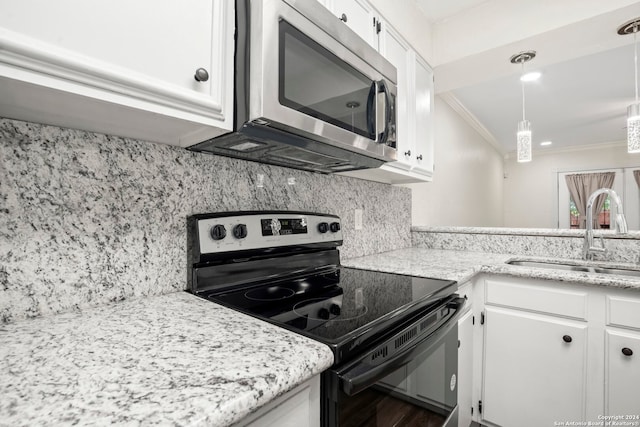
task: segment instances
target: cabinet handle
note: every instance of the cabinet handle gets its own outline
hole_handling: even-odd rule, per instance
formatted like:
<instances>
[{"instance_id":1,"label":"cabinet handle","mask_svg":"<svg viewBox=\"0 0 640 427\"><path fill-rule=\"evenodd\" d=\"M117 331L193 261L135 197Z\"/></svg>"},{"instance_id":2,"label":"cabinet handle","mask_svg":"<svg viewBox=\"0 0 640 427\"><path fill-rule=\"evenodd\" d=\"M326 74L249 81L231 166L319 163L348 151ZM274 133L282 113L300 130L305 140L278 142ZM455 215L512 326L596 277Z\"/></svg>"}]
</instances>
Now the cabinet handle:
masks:
<instances>
[{"instance_id":1,"label":"cabinet handle","mask_svg":"<svg viewBox=\"0 0 640 427\"><path fill-rule=\"evenodd\" d=\"M404 155L407 156L411 156L411 151L409 150L405 152Z\"/></svg>"},{"instance_id":2,"label":"cabinet handle","mask_svg":"<svg viewBox=\"0 0 640 427\"><path fill-rule=\"evenodd\" d=\"M622 353L626 356L631 356L633 355L633 351L629 348L626 348L626 347L622 349Z\"/></svg>"},{"instance_id":3,"label":"cabinet handle","mask_svg":"<svg viewBox=\"0 0 640 427\"><path fill-rule=\"evenodd\" d=\"M208 81L209 77L209 74L206 69L202 68L198 68L195 73L194 77L196 81L200 82L204 82Z\"/></svg>"},{"instance_id":4,"label":"cabinet handle","mask_svg":"<svg viewBox=\"0 0 640 427\"><path fill-rule=\"evenodd\" d=\"M572 341L572 337L568 335L564 335L563 337L563 341L566 343L571 343Z\"/></svg>"},{"instance_id":5,"label":"cabinet handle","mask_svg":"<svg viewBox=\"0 0 640 427\"><path fill-rule=\"evenodd\" d=\"M348 19L347 20L347 15L343 13L342 13L341 17L339 19L344 22L346 23Z\"/></svg>"},{"instance_id":6,"label":"cabinet handle","mask_svg":"<svg viewBox=\"0 0 640 427\"><path fill-rule=\"evenodd\" d=\"M423 158L423 157L421 154L417 156L416 159L418 160L422 160Z\"/></svg>"}]
</instances>

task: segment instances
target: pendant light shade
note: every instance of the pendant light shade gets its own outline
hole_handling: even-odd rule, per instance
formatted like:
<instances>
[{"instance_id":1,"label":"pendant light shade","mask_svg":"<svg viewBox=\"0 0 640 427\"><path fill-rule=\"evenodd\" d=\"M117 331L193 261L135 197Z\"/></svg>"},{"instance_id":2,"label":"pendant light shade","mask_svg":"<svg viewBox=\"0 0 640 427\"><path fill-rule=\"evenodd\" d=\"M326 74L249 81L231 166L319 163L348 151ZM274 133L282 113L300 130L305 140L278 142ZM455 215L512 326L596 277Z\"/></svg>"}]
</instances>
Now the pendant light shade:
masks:
<instances>
[{"instance_id":1,"label":"pendant light shade","mask_svg":"<svg viewBox=\"0 0 640 427\"><path fill-rule=\"evenodd\" d=\"M532 160L532 137L531 124L525 117L525 98L524 83L526 80L521 77L522 93L522 121L518 122L517 135L517 162L528 162ZM521 64L522 68L522 76L524 76L524 63L529 61L535 57L536 53L535 51L525 51L512 56L509 62L516 64Z\"/></svg>"},{"instance_id":2,"label":"pendant light shade","mask_svg":"<svg viewBox=\"0 0 640 427\"><path fill-rule=\"evenodd\" d=\"M640 153L640 104L635 103L629 106L627 110L627 143L628 153Z\"/></svg>"},{"instance_id":3,"label":"pendant light shade","mask_svg":"<svg viewBox=\"0 0 640 427\"><path fill-rule=\"evenodd\" d=\"M530 122L527 120L523 120L518 123L517 140L517 162L528 162L532 160L531 145L532 147L532 135Z\"/></svg>"},{"instance_id":4,"label":"pendant light shade","mask_svg":"<svg viewBox=\"0 0 640 427\"><path fill-rule=\"evenodd\" d=\"M640 104L638 100L638 90L637 37L637 33L640 28L640 18L635 19L625 23L618 28L618 34L623 35L630 34L634 34L634 65L635 103L631 105L627 109L627 149L628 153L640 153Z\"/></svg>"}]
</instances>

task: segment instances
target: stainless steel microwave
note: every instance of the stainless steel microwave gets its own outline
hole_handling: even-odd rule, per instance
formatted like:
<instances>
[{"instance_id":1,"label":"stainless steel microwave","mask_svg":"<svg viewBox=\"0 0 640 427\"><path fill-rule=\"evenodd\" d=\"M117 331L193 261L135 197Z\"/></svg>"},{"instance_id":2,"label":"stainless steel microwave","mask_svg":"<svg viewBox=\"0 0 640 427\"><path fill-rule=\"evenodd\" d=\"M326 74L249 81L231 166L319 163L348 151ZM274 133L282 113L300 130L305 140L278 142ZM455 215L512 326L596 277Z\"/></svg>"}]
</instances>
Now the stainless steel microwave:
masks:
<instances>
[{"instance_id":1,"label":"stainless steel microwave","mask_svg":"<svg viewBox=\"0 0 640 427\"><path fill-rule=\"evenodd\" d=\"M195 150L300 169L328 173L378 167L384 163L396 160L396 68L324 7L314 0L236 0L234 131L188 148Z\"/></svg>"}]
</instances>

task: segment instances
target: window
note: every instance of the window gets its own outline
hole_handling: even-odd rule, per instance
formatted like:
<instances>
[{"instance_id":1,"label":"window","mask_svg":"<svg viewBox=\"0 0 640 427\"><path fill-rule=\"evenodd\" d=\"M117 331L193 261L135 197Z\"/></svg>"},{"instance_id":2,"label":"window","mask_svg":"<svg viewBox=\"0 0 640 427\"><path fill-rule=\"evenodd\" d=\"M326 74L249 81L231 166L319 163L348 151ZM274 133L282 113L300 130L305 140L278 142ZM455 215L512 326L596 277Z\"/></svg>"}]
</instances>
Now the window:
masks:
<instances>
[{"instance_id":1,"label":"window","mask_svg":"<svg viewBox=\"0 0 640 427\"><path fill-rule=\"evenodd\" d=\"M585 220L581 218L569 192L566 182L566 176L576 174L584 174L608 172L615 172L615 177L612 188L624 201L624 169L600 169L596 170L569 171L556 174L558 178L557 184L558 186L558 202L557 206L558 216L558 227L563 228L580 229L580 221L582 221L582 228L584 228ZM600 213L593 212L594 218L598 220L601 228L606 229L610 228L610 219L613 214L613 218L617 212L607 196L603 208Z\"/></svg>"},{"instance_id":2,"label":"window","mask_svg":"<svg viewBox=\"0 0 640 427\"><path fill-rule=\"evenodd\" d=\"M610 229L610 198L608 195L605 200L604 205L602 209L597 216L598 223L601 229ZM570 229L579 229L580 217L578 210L572 198L570 197L569 217Z\"/></svg>"}]
</instances>

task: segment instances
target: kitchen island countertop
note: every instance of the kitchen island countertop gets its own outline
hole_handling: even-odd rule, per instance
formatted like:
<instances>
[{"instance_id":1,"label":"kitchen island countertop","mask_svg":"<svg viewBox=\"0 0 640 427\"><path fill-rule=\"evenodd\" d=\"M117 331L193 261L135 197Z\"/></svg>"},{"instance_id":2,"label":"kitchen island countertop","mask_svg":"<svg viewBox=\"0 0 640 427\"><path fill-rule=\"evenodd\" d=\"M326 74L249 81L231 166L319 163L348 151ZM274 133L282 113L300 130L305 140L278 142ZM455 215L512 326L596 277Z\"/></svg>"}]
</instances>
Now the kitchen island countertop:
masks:
<instances>
[{"instance_id":1,"label":"kitchen island countertop","mask_svg":"<svg viewBox=\"0 0 640 427\"><path fill-rule=\"evenodd\" d=\"M224 426L234 423L273 399L331 366L334 357L328 347L307 338L199 298L185 292L178 292L159 296L140 298L77 312L26 320L0 326L0 425L81 425L92 424Z\"/></svg>"}]
</instances>

